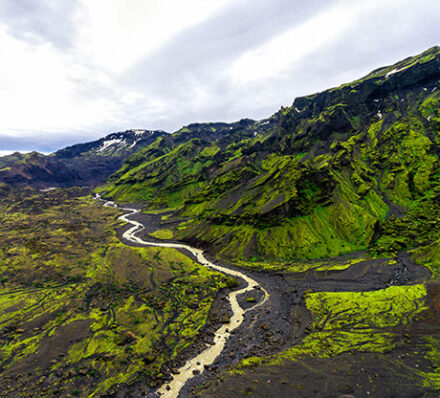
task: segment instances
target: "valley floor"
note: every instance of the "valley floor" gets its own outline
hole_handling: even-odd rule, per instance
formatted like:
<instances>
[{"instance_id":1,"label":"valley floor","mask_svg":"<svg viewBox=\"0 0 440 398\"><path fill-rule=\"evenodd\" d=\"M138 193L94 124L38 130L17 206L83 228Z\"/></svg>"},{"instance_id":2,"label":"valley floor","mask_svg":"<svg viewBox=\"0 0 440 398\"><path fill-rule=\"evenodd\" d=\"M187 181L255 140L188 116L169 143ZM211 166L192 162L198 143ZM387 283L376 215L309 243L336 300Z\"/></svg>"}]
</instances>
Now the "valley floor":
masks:
<instances>
[{"instance_id":1,"label":"valley floor","mask_svg":"<svg viewBox=\"0 0 440 398\"><path fill-rule=\"evenodd\" d=\"M202 373L189 380L178 397L194 396L211 397L238 396L273 397L335 397L366 396L388 397L438 396L440 377L435 373L439 364L440 330L435 304L439 299L435 282L423 284L431 278L429 270L413 263L407 253L403 252L395 259L366 259L366 253L357 253L351 258L344 257L324 260L318 265L310 262L310 270L303 272L258 272L246 270L246 274L259 282L271 294L266 304L248 313L244 322L233 334L216 362ZM148 240L161 227L160 216L140 213L136 219L148 227L139 235ZM240 303L245 308L261 298L261 293L255 290L241 297ZM212 260L234 268L233 264ZM122 238L123 228L117 235Z\"/></svg>"},{"instance_id":2,"label":"valley floor","mask_svg":"<svg viewBox=\"0 0 440 398\"><path fill-rule=\"evenodd\" d=\"M0 397L53 397L58 396L155 397L157 388L171 379L181 365L212 343L215 329L229 322L232 314L225 297L232 290L241 288L243 284L200 265L188 252L173 249L137 247L122 237L129 225L122 225L115 220L122 213L101 206L83 193L71 189L29 194L2 200L0 291ZM265 304L247 312L241 326L234 330L220 356L209 366L186 383L178 397L225 397L437 397L440 389L440 284L432 280L428 269L413 263L409 255L404 251L395 258L369 258L365 252L338 258L304 262L258 270L248 267L236 268L258 282L271 295ZM149 241L172 242L173 231L179 223L171 213L150 214L138 213L133 218L147 227L136 236ZM257 287L238 298L243 309L253 307L264 295ZM209 260L234 270L234 265L218 258L211 252Z\"/></svg>"}]
</instances>

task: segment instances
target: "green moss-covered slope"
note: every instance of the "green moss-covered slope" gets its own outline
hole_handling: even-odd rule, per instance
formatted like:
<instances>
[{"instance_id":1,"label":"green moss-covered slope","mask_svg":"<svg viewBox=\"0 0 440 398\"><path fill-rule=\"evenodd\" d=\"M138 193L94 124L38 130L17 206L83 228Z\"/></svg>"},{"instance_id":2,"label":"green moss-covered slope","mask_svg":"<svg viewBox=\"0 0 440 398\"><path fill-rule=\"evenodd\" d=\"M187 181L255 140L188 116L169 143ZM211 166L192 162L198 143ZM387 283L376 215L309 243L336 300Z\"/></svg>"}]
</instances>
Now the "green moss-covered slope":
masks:
<instances>
[{"instance_id":1,"label":"green moss-covered slope","mask_svg":"<svg viewBox=\"0 0 440 398\"><path fill-rule=\"evenodd\" d=\"M58 190L42 194L32 190L10 191L2 190L0 201L0 396L15 397L68 396L102 396L123 384L144 383L144 393L164 380L164 374L182 350L192 346L201 327L206 324L211 305L219 290L227 285L228 280L223 276L195 263L186 256L173 249L134 248L123 245L115 235L117 210L104 207L78 190Z\"/></svg>"},{"instance_id":2,"label":"green moss-covered slope","mask_svg":"<svg viewBox=\"0 0 440 398\"><path fill-rule=\"evenodd\" d=\"M189 241L198 241L214 248L222 257L246 260L272 259L278 261L327 257L367 249L377 254L428 245L440 238L435 223L438 216L436 212L425 211L435 200L440 182L440 85L440 49L435 47L422 54L373 72L360 80L313 95L296 99L291 107L283 108L267 120L256 122L247 120L231 125L191 125L168 137L162 138L128 159L123 166L99 191L117 200L144 200L147 209L172 208L188 221L179 228L177 237Z\"/></svg>"},{"instance_id":3,"label":"green moss-covered slope","mask_svg":"<svg viewBox=\"0 0 440 398\"><path fill-rule=\"evenodd\" d=\"M202 397L216 397L233 393L238 397L291 396L305 397L310 396L419 396L433 397L438 396L440 381L438 372L439 360L439 337L437 323L438 285L394 286L374 291L358 292L308 292L305 296L305 303L312 316L312 323L306 331L306 337L291 347L273 355L261 357L253 356L243 360L221 376L222 383L212 383L199 389Z\"/></svg>"}]
</instances>

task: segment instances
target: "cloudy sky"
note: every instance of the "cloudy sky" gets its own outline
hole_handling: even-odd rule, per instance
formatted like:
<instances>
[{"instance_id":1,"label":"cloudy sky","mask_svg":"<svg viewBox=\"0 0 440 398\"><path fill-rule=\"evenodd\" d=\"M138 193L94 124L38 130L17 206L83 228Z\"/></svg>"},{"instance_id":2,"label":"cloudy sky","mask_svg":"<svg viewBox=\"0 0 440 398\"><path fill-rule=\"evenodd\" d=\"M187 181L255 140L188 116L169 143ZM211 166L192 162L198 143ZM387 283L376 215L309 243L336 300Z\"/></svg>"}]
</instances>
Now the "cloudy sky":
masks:
<instances>
[{"instance_id":1,"label":"cloudy sky","mask_svg":"<svg viewBox=\"0 0 440 398\"><path fill-rule=\"evenodd\" d=\"M186 124L198 121L232 121L247 117L258 119L266 118L284 105L290 105L295 97L319 91L360 77L376 67L390 64L440 43L440 2L436 0L56 0L0 0L0 153L15 150L35 150L49 152L70 144L96 139L111 132L133 128L162 129L171 132Z\"/></svg>"}]
</instances>

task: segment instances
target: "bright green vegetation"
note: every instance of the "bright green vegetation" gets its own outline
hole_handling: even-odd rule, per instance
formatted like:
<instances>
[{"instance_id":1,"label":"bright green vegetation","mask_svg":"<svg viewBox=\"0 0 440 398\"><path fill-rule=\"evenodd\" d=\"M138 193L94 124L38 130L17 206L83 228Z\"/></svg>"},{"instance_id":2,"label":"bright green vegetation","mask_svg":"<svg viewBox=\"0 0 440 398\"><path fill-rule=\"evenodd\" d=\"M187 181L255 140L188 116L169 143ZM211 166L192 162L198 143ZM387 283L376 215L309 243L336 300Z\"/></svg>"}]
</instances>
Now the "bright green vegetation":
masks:
<instances>
[{"instance_id":1,"label":"bright green vegetation","mask_svg":"<svg viewBox=\"0 0 440 398\"><path fill-rule=\"evenodd\" d=\"M300 260L288 262L281 262L259 261L255 259L251 259L251 261L239 261L235 263L241 266L256 270L266 270L281 271L287 273L300 273L310 271L317 273L331 271L342 271L356 264L360 264L366 261L371 261L370 259L361 255L353 255L346 258L328 258L324 260ZM384 266L395 264L396 260L393 258L385 258L376 260Z\"/></svg>"},{"instance_id":2,"label":"bright green vegetation","mask_svg":"<svg viewBox=\"0 0 440 398\"><path fill-rule=\"evenodd\" d=\"M426 265L432 272L435 278L439 278L440 274L440 239L428 245L417 249L413 251L413 259L418 263Z\"/></svg>"},{"instance_id":3,"label":"bright green vegetation","mask_svg":"<svg viewBox=\"0 0 440 398\"><path fill-rule=\"evenodd\" d=\"M355 351L368 352L385 352L404 342L401 335L401 331L396 327L403 327L429 308L426 304L426 289L422 284L412 286L396 286L381 290L369 292L351 292L331 293L327 292L311 293L306 296L306 305L314 317L314 330L301 344L290 349L278 357L293 359L305 354L323 357L330 357L345 352ZM395 327L397 333L392 332Z\"/></svg>"},{"instance_id":4,"label":"bright green vegetation","mask_svg":"<svg viewBox=\"0 0 440 398\"><path fill-rule=\"evenodd\" d=\"M415 316L428 308L425 303L426 289L424 285L414 285L412 286L393 286L382 290L362 292L319 292L306 294L306 305L315 317L315 328L323 331L347 328L354 329L361 329L365 327L378 329L403 325Z\"/></svg>"},{"instance_id":5,"label":"bright green vegetation","mask_svg":"<svg viewBox=\"0 0 440 398\"><path fill-rule=\"evenodd\" d=\"M440 366L440 341L432 336L427 336L429 337L425 337L426 357L432 364L433 371L425 371L419 370L418 373L423 380L424 387L432 387L440 390L440 375L437 370Z\"/></svg>"},{"instance_id":6,"label":"bright green vegetation","mask_svg":"<svg viewBox=\"0 0 440 398\"><path fill-rule=\"evenodd\" d=\"M408 251L413 260L430 268L434 279L440 276L440 89L440 48L435 47L422 54L378 70L354 82L316 94L296 99L291 107L285 107L264 122L244 121L211 129L212 125L190 125L169 137L163 137L128 159L99 191L116 200L143 200L146 212L174 208L173 218L184 220L173 232L173 238L193 242L212 248L219 257L244 267L281 273L307 273L306 280L345 270L358 264L360 272L380 272L380 267L395 264L399 252ZM321 364L332 358L352 364L366 353L385 361L399 359L400 370L406 367L418 385L439 388L439 377L428 370L430 365L439 367L439 346L435 326L430 325L426 332L419 332L426 326L429 301L425 285L391 287L369 292L315 292L304 295L313 324L302 341L291 348L267 358L253 357L243 360L236 371L248 374L248 368L269 368L267 375L286 362L309 364L315 358ZM425 361L423 371L397 356L398 351ZM301 308L295 315L300 323L304 312ZM351 289L342 282L337 289ZM288 275L294 279L303 275Z\"/></svg>"},{"instance_id":7,"label":"bright green vegetation","mask_svg":"<svg viewBox=\"0 0 440 398\"><path fill-rule=\"evenodd\" d=\"M405 327L422 315L428 308L426 301L426 289L424 285L415 285L411 286L395 286L380 290L365 292L319 292L306 294L306 305L313 315L313 324L311 332L301 343L281 353L265 359L259 358L249 358L245 360L236 369L240 371L247 367L254 367L263 364L267 366L279 363L284 360L297 360L306 356L325 358L330 358L343 353L364 352L384 353L404 344L405 340L402 335Z\"/></svg>"},{"instance_id":8,"label":"bright green vegetation","mask_svg":"<svg viewBox=\"0 0 440 398\"><path fill-rule=\"evenodd\" d=\"M16 194L12 192L0 199L0 379L1 391L18 396L62 395L97 396L122 383L144 382L153 386L160 380L165 369L180 352L193 344L201 327L206 324L212 302L219 290L232 283L222 275L197 264L174 249L134 248L123 245L116 236L118 210L105 208L91 198L82 196L80 190L59 190L43 194L28 189ZM19 372L23 376L14 379Z\"/></svg>"},{"instance_id":9,"label":"bright green vegetation","mask_svg":"<svg viewBox=\"0 0 440 398\"><path fill-rule=\"evenodd\" d=\"M313 317L313 324L309 333L301 343L277 354L267 357L252 357L242 360L239 365L229 372L232 375L242 374L254 368L266 368L269 373L271 368L284 364L289 361L305 363L312 358L331 359L343 355L351 355L370 353L378 354L378 360L385 358L387 353L400 348L405 354L395 356L393 368L404 370L415 384L423 388L440 389L440 380L437 370L440 365L440 351L439 336L431 330L424 322L434 316L427 302L427 290L424 284L412 286L394 286L381 290L365 292L319 292L306 294L306 305ZM422 368L417 364L423 359L428 361L429 365ZM404 357L414 358L404 361ZM418 342L412 345L412 339Z\"/></svg>"},{"instance_id":10,"label":"bright green vegetation","mask_svg":"<svg viewBox=\"0 0 440 398\"><path fill-rule=\"evenodd\" d=\"M168 229L161 229L156 231L155 231L152 233L150 235L156 238L161 239L172 239L174 236L174 234L172 230Z\"/></svg>"},{"instance_id":11,"label":"bright green vegetation","mask_svg":"<svg viewBox=\"0 0 440 398\"><path fill-rule=\"evenodd\" d=\"M440 201L440 189L437 187L430 192L423 199L416 201L410 205L406 213L401 217L391 217L378 223L377 228L377 237L371 242L372 252L382 255L393 255L404 249L411 248L418 248L412 251L414 260L429 267L436 279L440 276L440 253L438 244L440 237L440 208L438 204Z\"/></svg>"},{"instance_id":12,"label":"bright green vegetation","mask_svg":"<svg viewBox=\"0 0 440 398\"><path fill-rule=\"evenodd\" d=\"M117 200L143 200L146 212L173 207L179 216L187 220L176 230L176 238L196 241L212 246L221 257L260 267L265 264L284 264L298 260L334 257L353 252L367 250L370 256L392 257L401 250L417 249L414 257L427 264L435 274L439 263L432 243L440 239L438 206L440 179L440 92L438 88L439 48L435 47L420 55L376 71L357 81L317 94L296 99L292 106L283 108L264 123L245 120L229 125L190 125L168 137L163 137L126 160L122 168L97 190Z\"/></svg>"},{"instance_id":13,"label":"bright green vegetation","mask_svg":"<svg viewBox=\"0 0 440 398\"><path fill-rule=\"evenodd\" d=\"M96 191L117 201L143 201L145 211L160 215L173 226L152 233L155 238L186 240L211 249L220 257L247 268L289 273L309 272L311 278L321 273L340 272L369 260L384 266L392 264L400 251L409 251L413 260L430 268L435 279L440 276L440 49L436 47L418 56L375 71L361 79L324 92L299 98L263 122L245 119L235 123L191 124L170 135L160 133L134 154ZM116 390L118 385L143 380L153 387L163 381L166 368L174 366L171 361L194 342L218 291L233 282L198 265L172 249L132 248L122 245L115 236L116 210L103 208L74 190L54 192L43 195L24 189L18 195L1 183L0 264L0 391L20 391L25 395L45 393L93 396ZM304 299L314 323L301 343L268 358L246 358L237 370L316 358L322 361L360 353L389 354L400 349L440 367L438 337L435 332L417 330L428 311L426 285L392 287L369 292L308 292ZM35 153L0 163L0 171L8 177L11 165L18 168L18 174L48 160ZM437 374L411 366L411 374L418 374L417 383L440 387ZM404 332L412 328L418 343L411 346ZM7 375L24 374L18 381ZM42 391L35 391L36 379Z\"/></svg>"},{"instance_id":14,"label":"bright green vegetation","mask_svg":"<svg viewBox=\"0 0 440 398\"><path fill-rule=\"evenodd\" d=\"M224 377L233 380L241 375L247 380L252 373L274 377L274 372L280 372L280 368L287 367L291 369L306 367L312 375L320 369L325 369L330 375L337 370L345 372L344 367L338 368L344 361L353 362L355 370L363 363L367 366L375 366L368 361L377 361L377 368L379 375L389 367L392 372L404 372L410 384L419 386L420 390L426 388L432 392L440 390L440 379L437 371L440 365L440 346L438 333L431 322L438 323L435 319L438 315L428 304L426 286L421 284L409 286L394 286L376 291L358 292L311 292L305 294L306 305L311 313L313 322L306 337L298 344L277 354L266 357L250 357L243 360ZM438 304L438 291L430 298ZM351 371L345 374L348 382L352 375ZM382 380L378 383L393 383ZM315 370L312 364L320 366Z\"/></svg>"}]
</instances>

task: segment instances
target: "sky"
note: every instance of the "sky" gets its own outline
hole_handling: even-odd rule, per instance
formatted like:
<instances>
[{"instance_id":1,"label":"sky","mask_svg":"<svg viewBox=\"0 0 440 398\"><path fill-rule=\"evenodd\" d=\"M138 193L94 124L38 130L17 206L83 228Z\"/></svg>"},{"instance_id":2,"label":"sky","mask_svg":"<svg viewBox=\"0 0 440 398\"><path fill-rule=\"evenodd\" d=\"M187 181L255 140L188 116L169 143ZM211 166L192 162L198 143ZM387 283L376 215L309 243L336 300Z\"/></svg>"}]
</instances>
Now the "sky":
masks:
<instances>
[{"instance_id":1,"label":"sky","mask_svg":"<svg viewBox=\"0 0 440 398\"><path fill-rule=\"evenodd\" d=\"M50 152L68 145L95 140L112 132L130 129L159 129L172 132L189 123L215 121L235 121L243 118L264 119L274 113L282 106L291 105L295 97L314 93L356 79L381 66L389 65L440 43L440 1L434 0L124 0L0 0L0 155L16 150Z\"/></svg>"}]
</instances>

